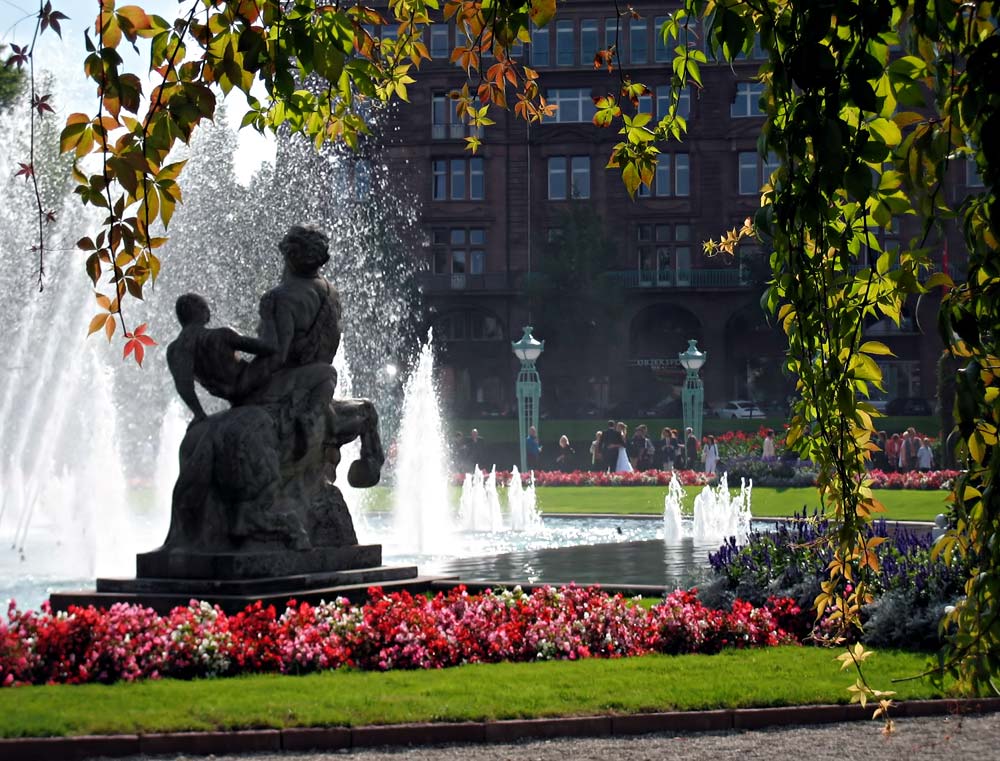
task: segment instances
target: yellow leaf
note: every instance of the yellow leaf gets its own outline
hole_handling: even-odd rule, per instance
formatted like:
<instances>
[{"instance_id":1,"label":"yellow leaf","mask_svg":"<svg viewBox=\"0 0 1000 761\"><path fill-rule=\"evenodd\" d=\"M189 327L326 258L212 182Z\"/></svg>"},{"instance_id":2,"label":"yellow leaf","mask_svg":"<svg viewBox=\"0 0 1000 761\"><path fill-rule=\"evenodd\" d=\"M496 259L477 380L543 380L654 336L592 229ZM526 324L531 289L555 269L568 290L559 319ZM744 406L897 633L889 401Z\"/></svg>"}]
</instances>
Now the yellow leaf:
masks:
<instances>
[{"instance_id":1,"label":"yellow leaf","mask_svg":"<svg viewBox=\"0 0 1000 761\"><path fill-rule=\"evenodd\" d=\"M100 313L93 317L90 323L88 331L88 336L100 330L105 327L105 322L112 318L108 313Z\"/></svg>"}]
</instances>

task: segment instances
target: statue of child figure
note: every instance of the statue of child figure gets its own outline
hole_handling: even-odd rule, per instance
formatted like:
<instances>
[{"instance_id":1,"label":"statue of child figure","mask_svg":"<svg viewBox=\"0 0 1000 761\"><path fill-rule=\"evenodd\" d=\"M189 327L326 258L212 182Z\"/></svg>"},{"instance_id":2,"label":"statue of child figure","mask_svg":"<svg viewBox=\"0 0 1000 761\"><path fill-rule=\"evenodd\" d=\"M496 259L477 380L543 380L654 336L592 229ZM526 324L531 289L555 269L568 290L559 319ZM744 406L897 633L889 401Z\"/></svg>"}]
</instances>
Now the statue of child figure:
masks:
<instances>
[{"instance_id":1,"label":"statue of child figure","mask_svg":"<svg viewBox=\"0 0 1000 761\"><path fill-rule=\"evenodd\" d=\"M175 308L182 330L167 350L167 360L177 391L194 415L193 424L205 419L206 415L195 390L195 380L212 395L224 399L236 407L250 393L266 383L270 374L266 367L237 357L237 351L258 356L267 356L274 353L274 347L257 338L243 335L228 327L207 328L211 314L207 302L200 295L189 293L178 297Z\"/></svg>"}]
</instances>

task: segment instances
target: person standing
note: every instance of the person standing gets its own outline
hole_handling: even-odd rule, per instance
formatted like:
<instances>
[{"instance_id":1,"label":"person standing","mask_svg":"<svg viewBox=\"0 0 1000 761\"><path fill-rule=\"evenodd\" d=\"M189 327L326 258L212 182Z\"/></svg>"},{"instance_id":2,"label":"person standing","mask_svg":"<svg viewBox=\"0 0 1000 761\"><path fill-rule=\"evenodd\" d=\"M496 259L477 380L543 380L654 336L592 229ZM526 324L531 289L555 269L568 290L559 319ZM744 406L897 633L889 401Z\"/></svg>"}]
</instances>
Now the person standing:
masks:
<instances>
[{"instance_id":1,"label":"person standing","mask_svg":"<svg viewBox=\"0 0 1000 761\"><path fill-rule=\"evenodd\" d=\"M470 470L478 467L487 465L483 456L483 440L479 434L478 429L473 428L465 445L466 464Z\"/></svg>"},{"instance_id":2,"label":"person standing","mask_svg":"<svg viewBox=\"0 0 1000 761\"><path fill-rule=\"evenodd\" d=\"M632 472L634 469L629 459L627 450L624 443L627 439L628 430L627 425L623 422L618 422L616 426L618 437L622 444L618 449L615 468L615 472Z\"/></svg>"},{"instance_id":3,"label":"person standing","mask_svg":"<svg viewBox=\"0 0 1000 761\"><path fill-rule=\"evenodd\" d=\"M897 469L899 460L900 438L898 433L894 433L891 437L887 439L885 449L887 465L887 471L893 471Z\"/></svg>"},{"instance_id":4,"label":"person standing","mask_svg":"<svg viewBox=\"0 0 1000 761\"><path fill-rule=\"evenodd\" d=\"M525 441L526 446L525 448L527 465L529 469L538 469L539 467L542 448L538 440L536 426L530 426Z\"/></svg>"},{"instance_id":5,"label":"person standing","mask_svg":"<svg viewBox=\"0 0 1000 761\"><path fill-rule=\"evenodd\" d=\"M933 467L933 450L930 444L929 438L923 438L921 445L917 451L916 458L917 466L920 471L925 472L930 471Z\"/></svg>"},{"instance_id":6,"label":"person standing","mask_svg":"<svg viewBox=\"0 0 1000 761\"><path fill-rule=\"evenodd\" d=\"M636 470L649 470L652 466L653 447L647 436L647 427L644 423L636 427L636 431L632 439L631 458Z\"/></svg>"},{"instance_id":7,"label":"person standing","mask_svg":"<svg viewBox=\"0 0 1000 761\"><path fill-rule=\"evenodd\" d=\"M769 428L766 431L762 446L762 460L765 462L774 462L776 458L774 438L774 430Z\"/></svg>"},{"instance_id":8,"label":"person standing","mask_svg":"<svg viewBox=\"0 0 1000 761\"><path fill-rule=\"evenodd\" d=\"M663 428L661 431L661 438L656 442L654 461L654 468L661 470L672 470L674 466L674 456L673 445L671 437L671 432L669 428Z\"/></svg>"},{"instance_id":9,"label":"person standing","mask_svg":"<svg viewBox=\"0 0 1000 761\"><path fill-rule=\"evenodd\" d=\"M903 432L900 442L898 456L898 467L901 472L909 471L913 466L913 462L911 458L911 453L910 434L908 430Z\"/></svg>"},{"instance_id":10,"label":"person standing","mask_svg":"<svg viewBox=\"0 0 1000 761\"><path fill-rule=\"evenodd\" d=\"M686 467L694 471L698 462L698 442L691 427L687 427L685 433L686 437L685 442L685 453Z\"/></svg>"},{"instance_id":11,"label":"person standing","mask_svg":"<svg viewBox=\"0 0 1000 761\"><path fill-rule=\"evenodd\" d=\"M618 462L619 449L624 449L625 442L618 430L615 421L609 420L603 434L601 442L602 452L602 470L615 470Z\"/></svg>"},{"instance_id":12,"label":"person standing","mask_svg":"<svg viewBox=\"0 0 1000 761\"><path fill-rule=\"evenodd\" d=\"M595 434L595 438L590 446L591 464L592 471L600 471L604 469L604 462L603 458L604 454L602 443L604 432L598 429Z\"/></svg>"},{"instance_id":13,"label":"person standing","mask_svg":"<svg viewBox=\"0 0 1000 761\"><path fill-rule=\"evenodd\" d=\"M705 472L715 474L719 458L719 451L714 436L709 435L703 451L704 458Z\"/></svg>"},{"instance_id":14,"label":"person standing","mask_svg":"<svg viewBox=\"0 0 1000 761\"><path fill-rule=\"evenodd\" d=\"M558 450L556 458L556 467L563 472L571 472L575 469L575 451L571 446L568 438L565 434L560 437L558 444Z\"/></svg>"}]
</instances>

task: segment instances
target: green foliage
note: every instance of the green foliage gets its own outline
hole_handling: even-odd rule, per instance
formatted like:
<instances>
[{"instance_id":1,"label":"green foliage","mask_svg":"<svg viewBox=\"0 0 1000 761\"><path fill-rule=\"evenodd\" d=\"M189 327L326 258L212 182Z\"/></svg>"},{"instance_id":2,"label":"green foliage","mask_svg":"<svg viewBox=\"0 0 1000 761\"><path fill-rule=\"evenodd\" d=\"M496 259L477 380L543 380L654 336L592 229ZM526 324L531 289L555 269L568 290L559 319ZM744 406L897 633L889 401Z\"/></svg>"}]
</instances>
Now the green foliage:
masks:
<instances>
[{"instance_id":1,"label":"green foliage","mask_svg":"<svg viewBox=\"0 0 1000 761\"><path fill-rule=\"evenodd\" d=\"M859 625L861 608L871 601L871 577L880 570L872 541L865 538L865 524L883 508L869 488L865 466L874 449L875 411L866 401L873 387L881 390L882 376L874 357L891 353L883 344L863 340L862 327L870 319L888 318L898 323L904 299L932 287L953 285L946 275L920 283L931 262L923 245L933 225L960 218L970 254L969 281L949 292L942 313L942 334L952 353L969 363L958 376L958 426L974 466L956 489L956 527L937 548L947 554L962 552L971 569L965 597L944 620L945 631L954 633L942 661L972 689L999 688L994 680L1000 666L1000 570L1000 507L991 485L1000 462L996 428L1000 425L1000 393L996 390L998 318L997 228L1000 210L992 189L1000 169L1000 120L995 82L1000 72L1000 44L992 2L944 3L837 0L810 2L688 0L663 29L664 38L678 39L691 18L702 18L710 54L726 62L752 47L757 37L768 57L757 72L765 90L760 102L767 118L758 149L776 155L779 167L762 189L761 208L752 223L707 245L707 250L732 252L741 239L752 234L771 249L772 280L762 303L779 321L790 342L786 370L797 378L797 401L787 441L818 466L820 498L837 527L829 576L815 602L818 614L830 607L844 626ZM661 128L651 139L633 134L641 125L624 122L627 143L616 156L630 190L647 176L656 141L676 136ZM951 207L942 190L949 160L973 156L986 187ZM924 222L924 238L901 251L881 251L878 239L898 215L918 213ZM675 61L675 88L700 81L698 62ZM859 677L860 694L884 698ZM926 112L926 94L931 92L939 119ZM861 655L846 656L860 671Z\"/></svg>"},{"instance_id":2,"label":"green foliage","mask_svg":"<svg viewBox=\"0 0 1000 761\"><path fill-rule=\"evenodd\" d=\"M7 67L0 67L0 112L6 111L20 94L24 83L24 76L22 71ZM6 59L7 45L0 45L0 59Z\"/></svg>"}]
</instances>

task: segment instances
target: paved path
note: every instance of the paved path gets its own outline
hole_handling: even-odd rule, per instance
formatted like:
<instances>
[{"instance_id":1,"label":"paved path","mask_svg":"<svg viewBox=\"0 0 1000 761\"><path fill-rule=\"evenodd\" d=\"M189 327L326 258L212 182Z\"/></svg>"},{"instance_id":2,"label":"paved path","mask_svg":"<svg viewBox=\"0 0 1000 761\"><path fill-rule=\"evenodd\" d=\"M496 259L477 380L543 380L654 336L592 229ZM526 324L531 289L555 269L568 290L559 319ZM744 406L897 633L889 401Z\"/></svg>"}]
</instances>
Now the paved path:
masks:
<instances>
[{"instance_id":1,"label":"paved path","mask_svg":"<svg viewBox=\"0 0 1000 761\"><path fill-rule=\"evenodd\" d=\"M508 744L432 746L417 748L367 749L324 753L299 753L214 756L214 761L316 761L354 757L360 761L398 761L401 757L418 761L465 761L470 758L485 761L660 761L664 759L691 761L774 761L778 759L799 759L815 761L990 761L1000 758L1000 713L987 716L899 719L895 734L883 736L878 722L858 722L738 732L686 734L664 734L629 737L532 741ZM176 761L195 761L195 757L175 756Z\"/></svg>"}]
</instances>

